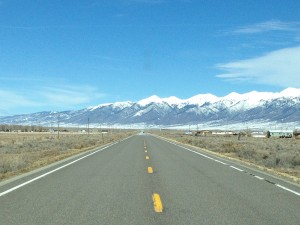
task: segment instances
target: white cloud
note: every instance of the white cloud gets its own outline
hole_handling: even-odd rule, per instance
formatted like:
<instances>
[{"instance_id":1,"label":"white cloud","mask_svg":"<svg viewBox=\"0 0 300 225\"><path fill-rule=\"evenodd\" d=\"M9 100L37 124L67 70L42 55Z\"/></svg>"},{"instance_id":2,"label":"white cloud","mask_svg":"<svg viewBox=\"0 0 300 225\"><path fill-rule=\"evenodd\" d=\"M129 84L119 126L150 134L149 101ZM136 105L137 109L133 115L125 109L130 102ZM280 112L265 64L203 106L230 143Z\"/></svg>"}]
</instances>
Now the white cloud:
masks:
<instances>
[{"instance_id":1,"label":"white cloud","mask_svg":"<svg viewBox=\"0 0 300 225\"><path fill-rule=\"evenodd\" d=\"M228 81L234 81L249 82L263 84L273 85L283 87L300 87L300 46L297 47L281 49L256 58L231 62L217 65L218 68L226 72L222 74L217 75L217 77L224 79Z\"/></svg>"},{"instance_id":2,"label":"white cloud","mask_svg":"<svg viewBox=\"0 0 300 225\"><path fill-rule=\"evenodd\" d=\"M102 93L99 93L97 89L93 87L87 86L80 87L74 86L62 86L60 87L45 87L41 92L40 90L40 95L44 97L48 103L49 102L52 105L59 105L71 106L75 105L88 103L96 99L102 98L106 95Z\"/></svg>"},{"instance_id":3,"label":"white cloud","mask_svg":"<svg viewBox=\"0 0 300 225\"><path fill-rule=\"evenodd\" d=\"M27 107L32 107L36 106L36 103L33 101L24 96L24 94L17 92L2 90L0 90L0 100L1 98L0 105L0 116L6 116L14 114L10 111L14 108Z\"/></svg>"},{"instance_id":4,"label":"white cloud","mask_svg":"<svg viewBox=\"0 0 300 225\"><path fill-rule=\"evenodd\" d=\"M273 31L300 31L300 23L298 22L284 22L277 20L270 20L272 21L268 21L255 24L241 27L232 32L236 34L249 34L266 32Z\"/></svg>"},{"instance_id":5,"label":"white cloud","mask_svg":"<svg viewBox=\"0 0 300 225\"><path fill-rule=\"evenodd\" d=\"M43 110L53 110L53 108L58 109L66 110L72 108L85 107L89 104L93 104L100 99L106 96L105 94L99 92L96 88L89 86L53 86L49 87L35 88L31 87L30 89L17 91L13 90L8 91L6 90L0 90L0 116L4 116L16 114L21 114L25 112L35 112Z\"/></svg>"},{"instance_id":6,"label":"white cloud","mask_svg":"<svg viewBox=\"0 0 300 225\"><path fill-rule=\"evenodd\" d=\"M1 101L0 102L1 106L0 107L3 109L13 107L17 105L18 106L31 106L35 105L35 103L27 98L21 93L15 92L10 91L0 90Z\"/></svg>"}]
</instances>

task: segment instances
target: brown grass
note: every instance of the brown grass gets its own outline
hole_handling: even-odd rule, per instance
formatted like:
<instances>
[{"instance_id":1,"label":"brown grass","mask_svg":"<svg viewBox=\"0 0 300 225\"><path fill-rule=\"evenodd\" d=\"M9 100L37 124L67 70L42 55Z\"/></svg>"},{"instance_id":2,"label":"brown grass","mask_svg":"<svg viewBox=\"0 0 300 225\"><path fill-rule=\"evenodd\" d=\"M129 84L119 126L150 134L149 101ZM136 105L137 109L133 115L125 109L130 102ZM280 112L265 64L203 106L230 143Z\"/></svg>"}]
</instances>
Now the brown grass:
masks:
<instances>
[{"instance_id":1,"label":"brown grass","mask_svg":"<svg viewBox=\"0 0 300 225\"><path fill-rule=\"evenodd\" d=\"M155 134L187 144L207 150L228 157L240 160L242 161L276 173L290 178L294 181L300 183L300 139L291 138L287 139L273 138L265 138L241 137L239 141L237 136L195 136L185 135L179 131L162 131L160 132L154 132Z\"/></svg>"},{"instance_id":2,"label":"brown grass","mask_svg":"<svg viewBox=\"0 0 300 225\"><path fill-rule=\"evenodd\" d=\"M2 180L49 164L79 153L90 150L96 147L104 145L127 137L133 134L133 131L120 131L118 132L113 132L108 134L94 133L90 134L70 133L61 133L58 140L57 134L45 133L0 133L0 181Z\"/></svg>"}]
</instances>

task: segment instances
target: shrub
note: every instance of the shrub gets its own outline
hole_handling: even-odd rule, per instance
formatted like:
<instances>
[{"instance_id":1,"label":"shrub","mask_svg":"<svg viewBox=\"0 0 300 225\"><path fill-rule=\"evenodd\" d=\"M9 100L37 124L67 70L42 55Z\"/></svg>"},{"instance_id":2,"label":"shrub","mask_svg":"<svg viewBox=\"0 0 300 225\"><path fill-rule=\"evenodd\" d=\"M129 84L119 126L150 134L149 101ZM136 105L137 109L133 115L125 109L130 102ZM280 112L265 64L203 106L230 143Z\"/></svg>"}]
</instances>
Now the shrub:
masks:
<instances>
[{"instance_id":1,"label":"shrub","mask_svg":"<svg viewBox=\"0 0 300 225\"><path fill-rule=\"evenodd\" d=\"M237 152L238 148L237 150L237 146L234 142L230 141L228 142L226 142L221 145L221 152L229 153L236 152Z\"/></svg>"},{"instance_id":2,"label":"shrub","mask_svg":"<svg viewBox=\"0 0 300 225\"><path fill-rule=\"evenodd\" d=\"M96 147L97 146L126 137L133 134L129 132L127 133L109 134L109 138L107 135L103 135L104 142L102 142L102 137L98 134L61 134L59 140L55 135L36 134L32 133L28 134L5 134L5 136L1 136L0 155L0 179L2 179L10 174L19 171L29 170L38 166L44 165L82 151L86 148Z\"/></svg>"},{"instance_id":3,"label":"shrub","mask_svg":"<svg viewBox=\"0 0 300 225\"><path fill-rule=\"evenodd\" d=\"M293 157L291 161L292 165L295 167L300 166L300 155L297 155Z\"/></svg>"}]
</instances>

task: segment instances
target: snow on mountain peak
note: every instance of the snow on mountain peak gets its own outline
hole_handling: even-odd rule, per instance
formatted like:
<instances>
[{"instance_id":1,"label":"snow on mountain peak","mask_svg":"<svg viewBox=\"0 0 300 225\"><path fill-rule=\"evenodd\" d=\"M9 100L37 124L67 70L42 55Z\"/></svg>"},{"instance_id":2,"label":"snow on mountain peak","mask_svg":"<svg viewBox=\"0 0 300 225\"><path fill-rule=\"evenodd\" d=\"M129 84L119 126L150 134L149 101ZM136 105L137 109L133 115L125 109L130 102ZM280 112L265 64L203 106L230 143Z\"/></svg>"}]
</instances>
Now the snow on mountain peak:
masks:
<instances>
[{"instance_id":1,"label":"snow on mountain peak","mask_svg":"<svg viewBox=\"0 0 300 225\"><path fill-rule=\"evenodd\" d=\"M111 103L106 103L104 104L100 104L95 106L91 106L87 108L87 110L92 111L93 111L99 108L113 104Z\"/></svg>"},{"instance_id":2,"label":"snow on mountain peak","mask_svg":"<svg viewBox=\"0 0 300 225\"><path fill-rule=\"evenodd\" d=\"M264 103L263 102L267 100L272 99L274 94L270 92L262 92L253 91L243 94L238 94L240 93L233 92L226 96L219 98L224 101L226 106L231 108L233 110L238 110L244 108L252 108L260 105Z\"/></svg>"},{"instance_id":3,"label":"snow on mountain peak","mask_svg":"<svg viewBox=\"0 0 300 225\"><path fill-rule=\"evenodd\" d=\"M235 92L231 92L231 93L223 97L221 97L222 99L227 100L239 100L243 99L243 95Z\"/></svg>"},{"instance_id":4,"label":"snow on mountain peak","mask_svg":"<svg viewBox=\"0 0 300 225\"><path fill-rule=\"evenodd\" d=\"M200 105L200 106L207 102L212 103L216 102L219 98L217 96L210 94L198 94L200 95L196 95L190 98L185 100L185 101L187 104Z\"/></svg>"},{"instance_id":5,"label":"snow on mountain peak","mask_svg":"<svg viewBox=\"0 0 300 225\"><path fill-rule=\"evenodd\" d=\"M99 108L107 106L112 106L114 108L119 108L124 109L122 108L130 107L133 103L130 101L125 101L123 102L107 103L102 104L95 106L89 107L88 110L93 111Z\"/></svg>"},{"instance_id":6,"label":"snow on mountain peak","mask_svg":"<svg viewBox=\"0 0 300 225\"><path fill-rule=\"evenodd\" d=\"M294 88L286 88L286 89L280 92L279 95L282 97L300 97L300 89Z\"/></svg>"},{"instance_id":7,"label":"snow on mountain peak","mask_svg":"<svg viewBox=\"0 0 300 225\"><path fill-rule=\"evenodd\" d=\"M172 96L170 97L161 99L164 100L162 101L168 103L170 105L176 105L180 104L183 100L180 99L174 96Z\"/></svg>"},{"instance_id":8,"label":"snow on mountain peak","mask_svg":"<svg viewBox=\"0 0 300 225\"><path fill-rule=\"evenodd\" d=\"M288 88L280 92L264 92L252 91L247 93L241 94L234 92L222 97L218 97L210 93L206 94L199 94L187 99L180 99L174 96L167 97L165 98L161 98L157 95L153 95L149 97L136 102L140 106L144 107L152 103L157 104L161 104L165 103L171 106L176 106L181 109L187 105L196 105L201 106L207 103L213 104L216 106L220 104L225 105L233 110L237 110L243 108L252 108L258 106L262 104L266 101L284 97L291 98L300 97L300 89L294 88ZM124 108L129 107L134 103L130 101L126 101L124 102L120 102L101 104L97 106L89 107L88 110L92 111L99 108L110 105L114 108Z\"/></svg>"},{"instance_id":9,"label":"snow on mountain peak","mask_svg":"<svg viewBox=\"0 0 300 225\"><path fill-rule=\"evenodd\" d=\"M151 103L162 103L163 101L161 98L156 95L153 95L145 99L143 99L137 102L137 104L142 105L140 106L145 106Z\"/></svg>"},{"instance_id":10,"label":"snow on mountain peak","mask_svg":"<svg viewBox=\"0 0 300 225\"><path fill-rule=\"evenodd\" d=\"M116 108L123 108L121 109L128 107L130 107L133 103L130 101L126 101L124 102L117 102L113 104L113 107Z\"/></svg>"}]
</instances>

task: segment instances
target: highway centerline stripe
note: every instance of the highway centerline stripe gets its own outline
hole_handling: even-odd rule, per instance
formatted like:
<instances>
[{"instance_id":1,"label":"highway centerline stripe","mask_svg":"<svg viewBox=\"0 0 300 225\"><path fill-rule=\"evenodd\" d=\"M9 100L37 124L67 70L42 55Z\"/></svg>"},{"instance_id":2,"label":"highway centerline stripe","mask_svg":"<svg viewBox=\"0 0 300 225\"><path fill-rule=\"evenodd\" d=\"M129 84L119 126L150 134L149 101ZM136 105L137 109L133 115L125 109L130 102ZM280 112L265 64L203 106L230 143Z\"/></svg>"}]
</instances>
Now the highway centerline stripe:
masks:
<instances>
[{"instance_id":1,"label":"highway centerline stripe","mask_svg":"<svg viewBox=\"0 0 300 225\"><path fill-rule=\"evenodd\" d=\"M0 192L0 197L5 195L24 186L42 178L55 172L62 169L79 161L90 156L95 154L108 148L117 143L114 143L105 147L95 151L89 154L75 160L71 162L57 168L41 175L30 180L14 187L7 190L1 193Z\"/></svg>"},{"instance_id":2,"label":"highway centerline stripe","mask_svg":"<svg viewBox=\"0 0 300 225\"><path fill-rule=\"evenodd\" d=\"M160 197L159 194L155 193L153 193L152 197L153 201L154 211L158 213L162 213L163 211L163 205Z\"/></svg>"},{"instance_id":3,"label":"highway centerline stripe","mask_svg":"<svg viewBox=\"0 0 300 225\"><path fill-rule=\"evenodd\" d=\"M153 173L153 168L152 167L148 167L148 173L151 174Z\"/></svg>"}]
</instances>

